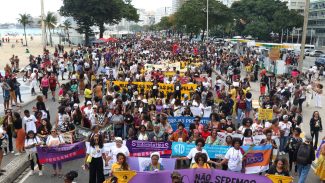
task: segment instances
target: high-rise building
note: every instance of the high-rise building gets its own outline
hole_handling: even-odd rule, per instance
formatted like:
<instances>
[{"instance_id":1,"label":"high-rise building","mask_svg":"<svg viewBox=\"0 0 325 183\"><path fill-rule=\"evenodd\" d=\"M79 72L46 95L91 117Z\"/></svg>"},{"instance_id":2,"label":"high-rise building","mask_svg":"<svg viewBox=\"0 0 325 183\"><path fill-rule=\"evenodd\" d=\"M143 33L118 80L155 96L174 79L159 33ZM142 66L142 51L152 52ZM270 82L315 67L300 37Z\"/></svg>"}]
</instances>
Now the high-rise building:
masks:
<instances>
[{"instance_id":1,"label":"high-rise building","mask_svg":"<svg viewBox=\"0 0 325 183\"><path fill-rule=\"evenodd\" d=\"M162 17L168 16L172 14L172 8L170 7L163 7L156 9L155 14L155 23L159 23Z\"/></svg>"},{"instance_id":2,"label":"high-rise building","mask_svg":"<svg viewBox=\"0 0 325 183\"><path fill-rule=\"evenodd\" d=\"M176 11L188 0L172 0L172 13L178 12Z\"/></svg>"},{"instance_id":3,"label":"high-rise building","mask_svg":"<svg viewBox=\"0 0 325 183\"><path fill-rule=\"evenodd\" d=\"M325 0L314 0L310 2L309 12L308 23L308 33L307 35L309 39L308 39L310 43L315 44L316 47L320 47L325 46Z\"/></svg>"},{"instance_id":4,"label":"high-rise building","mask_svg":"<svg viewBox=\"0 0 325 183\"><path fill-rule=\"evenodd\" d=\"M305 0L281 0L282 2L286 2L287 4L288 9L291 10L295 10L299 12L301 14L303 14L305 6Z\"/></svg>"}]
</instances>

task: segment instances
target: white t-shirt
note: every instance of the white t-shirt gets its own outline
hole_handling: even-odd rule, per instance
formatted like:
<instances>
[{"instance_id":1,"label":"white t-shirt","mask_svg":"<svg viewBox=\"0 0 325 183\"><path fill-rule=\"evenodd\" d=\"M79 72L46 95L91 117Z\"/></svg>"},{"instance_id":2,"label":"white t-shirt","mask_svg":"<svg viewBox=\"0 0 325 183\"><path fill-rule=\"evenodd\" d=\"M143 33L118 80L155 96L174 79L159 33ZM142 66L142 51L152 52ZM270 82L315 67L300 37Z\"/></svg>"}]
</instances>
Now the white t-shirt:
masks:
<instances>
[{"instance_id":1,"label":"white t-shirt","mask_svg":"<svg viewBox=\"0 0 325 183\"><path fill-rule=\"evenodd\" d=\"M117 162L117 160L116 156L118 153L122 153L127 157L128 157L130 153L129 152L128 148L124 145L122 145L119 149L117 146L113 146L110 151L109 154L110 157L112 157L112 161L113 163Z\"/></svg>"},{"instance_id":2,"label":"white t-shirt","mask_svg":"<svg viewBox=\"0 0 325 183\"><path fill-rule=\"evenodd\" d=\"M46 144L48 146L59 146L59 145L64 143L64 138L63 140L62 136L58 135L57 137L53 137L52 135L49 135L47 139Z\"/></svg>"},{"instance_id":3,"label":"white t-shirt","mask_svg":"<svg viewBox=\"0 0 325 183\"><path fill-rule=\"evenodd\" d=\"M30 115L29 117L23 117L23 126L26 126L25 129L26 127L25 131L27 132L31 130L35 133L37 133L36 124L35 125L36 119L34 115Z\"/></svg>"},{"instance_id":4,"label":"white t-shirt","mask_svg":"<svg viewBox=\"0 0 325 183\"><path fill-rule=\"evenodd\" d=\"M36 136L35 138L31 139L25 139L25 147L28 146L32 145L33 144L38 144L42 141L39 139L40 138ZM36 146L33 147L25 150L28 152L31 153L36 153L37 151Z\"/></svg>"},{"instance_id":5,"label":"white t-shirt","mask_svg":"<svg viewBox=\"0 0 325 183\"><path fill-rule=\"evenodd\" d=\"M259 132L263 130L263 124L262 123L258 124L257 123L253 123L252 127L252 131L255 132Z\"/></svg>"},{"instance_id":6,"label":"white t-shirt","mask_svg":"<svg viewBox=\"0 0 325 183\"><path fill-rule=\"evenodd\" d=\"M98 158L102 156L103 152L104 154L103 148L99 148L99 146L94 146L96 147L89 146L89 148L87 148L87 154L91 155L90 156L94 158Z\"/></svg>"},{"instance_id":7,"label":"white t-shirt","mask_svg":"<svg viewBox=\"0 0 325 183\"><path fill-rule=\"evenodd\" d=\"M289 136L290 130L291 126L292 128L292 124L289 120L287 123L284 123L282 120L280 123L279 121L279 126L282 131L284 131L284 136Z\"/></svg>"},{"instance_id":8,"label":"white t-shirt","mask_svg":"<svg viewBox=\"0 0 325 183\"><path fill-rule=\"evenodd\" d=\"M244 147L245 146L254 144L254 139L251 137L243 137L243 141L242 139L243 143Z\"/></svg>"},{"instance_id":9,"label":"white t-shirt","mask_svg":"<svg viewBox=\"0 0 325 183\"><path fill-rule=\"evenodd\" d=\"M237 172L241 171L242 167L242 162L243 156L240 150L237 150L233 147L231 147L227 152L225 156L225 160L226 158L228 161L228 168L230 171L234 171Z\"/></svg>"},{"instance_id":10,"label":"white t-shirt","mask_svg":"<svg viewBox=\"0 0 325 183\"><path fill-rule=\"evenodd\" d=\"M203 151L198 151L196 147L194 148L192 148L189 153L186 157L189 159L192 159L191 164L195 163L195 158L194 160L195 155L199 152L204 153L207 155L207 159L209 162L210 159L208 154L206 150L204 149L201 150Z\"/></svg>"}]
</instances>

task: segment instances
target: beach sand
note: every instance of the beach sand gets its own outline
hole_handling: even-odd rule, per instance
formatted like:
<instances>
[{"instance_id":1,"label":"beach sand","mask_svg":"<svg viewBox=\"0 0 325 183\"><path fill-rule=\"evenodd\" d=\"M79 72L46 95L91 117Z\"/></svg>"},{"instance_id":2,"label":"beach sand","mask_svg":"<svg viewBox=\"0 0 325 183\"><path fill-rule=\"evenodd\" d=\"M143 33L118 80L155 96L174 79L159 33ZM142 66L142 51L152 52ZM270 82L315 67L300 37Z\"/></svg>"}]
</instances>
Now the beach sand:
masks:
<instances>
[{"instance_id":1,"label":"beach sand","mask_svg":"<svg viewBox=\"0 0 325 183\"><path fill-rule=\"evenodd\" d=\"M7 64L11 65L9 60L12 56L13 54L18 56L20 60L20 68L22 68L29 64L29 58L30 54L31 54L35 56L41 55L43 54L43 50L42 45L41 36L33 36L33 41L29 35L27 38L28 47L24 46L23 47L21 43L21 39L22 37L25 45L25 39L21 36L17 36L15 37L11 36L10 38L10 42L8 43L2 43L2 45L0 48L0 70L3 70L6 65ZM52 55L55 49L53 44L53 47L49 46L45 47L49 50ZM30 53L26 53L26 48L28 48ZM67 47L69 46L65 45L65 49L69 48ZM16 39L18 39L18 43L16 43ZM12 45L14 45L14 48L12 48Z\"/></svg>"}]
</instances>

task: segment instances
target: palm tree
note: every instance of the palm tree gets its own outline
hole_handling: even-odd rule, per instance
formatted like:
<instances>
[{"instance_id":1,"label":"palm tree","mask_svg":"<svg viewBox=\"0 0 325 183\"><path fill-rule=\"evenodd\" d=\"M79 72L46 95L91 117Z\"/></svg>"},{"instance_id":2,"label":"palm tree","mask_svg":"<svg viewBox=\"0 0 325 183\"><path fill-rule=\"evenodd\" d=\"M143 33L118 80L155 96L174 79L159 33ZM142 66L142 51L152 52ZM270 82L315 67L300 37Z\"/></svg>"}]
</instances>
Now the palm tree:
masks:
<instances>
[{"instance_id":1,"label":"palm tree","mask_svg":"<svg viewBox=\"0 0 325 183\"><path fill-rule=\"evenodd\" d=\"M26 14L19 14L20 18L18 18L18 22L23 25L25 38L26 46L28 46L27 43L26 28L26 26L31 24L32 22L31 17L30 15L25 13Z\"/></svg>"},{"instance_id":2,"label":"palm tree","mask_svg":"<svg viewBox=\"0 0 325 183\"><path fill-rule=\"evenodd\" d=\"M52 37L51 28L54 31L56 25L58 21L56 16L55 16L53 12L48 12L44 20L46 28L47 27L49 34L50 38L50 42L51 46L53 46Z\"/></svg>"},{"instance_id":3,"label":"palm tree","mask_svg":"<svg viewBox=\"0 0 325 183\"><path fill-rule=\"evenodd\" d=\"M70 40L69 33L69 29L73 27L70 26L72 25L70 21L68 19L64 21L63 24L63 28L65 33L68 37L68 38L69 48L70 46Z\"/></svg>"}]
</instances>

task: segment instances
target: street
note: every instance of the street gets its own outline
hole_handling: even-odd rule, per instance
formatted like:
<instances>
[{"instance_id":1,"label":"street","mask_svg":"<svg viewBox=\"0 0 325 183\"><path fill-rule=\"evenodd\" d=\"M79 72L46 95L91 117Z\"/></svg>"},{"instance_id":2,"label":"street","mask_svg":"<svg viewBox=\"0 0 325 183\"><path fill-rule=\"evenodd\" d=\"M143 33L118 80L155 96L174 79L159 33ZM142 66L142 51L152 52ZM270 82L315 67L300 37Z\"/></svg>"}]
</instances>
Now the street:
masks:
<instances>
[{"instance_id":1,"label":"street","mask_svg":"<svg viewBox=\"0 0 325 183\"><path fill-rule=\"evenodd\" d=\"M26 173L26 174L18 183L42 183L46 180L48 183L61 182L64 180L57 177L51 177L52 171L52 167L49 165L45 165L43 169L44 176L40 177L36 174L32 176L28 175L29 168ZM84 162L83 158L78 160L71 161L69 162L63 163L63 168L62 173L64 174L72 170L78 171L79 175L75 182L85 183L88 182L89 177L88 175L88 171L83 170L81 166L82 166ZM316 110L319 110L314 107L314 101L312 101L311 106L307 107L304 103L303 114L303 123L300 125L304 133L309 133L309 121L313 112ZM58 103L54 103L50 101L46 101L46 106L50 109L51 121L53 125L55 117L57 111ZM251 90L254 99L258 99L259 93L259 83L251 82ZM316 182L314 183L319 182L319 178L315 175L313 169L311 169L308 175L307 182L308 183ZM304 63L304 69L309 68L309 66L313 65L315 58L308 57ZM25 107L30 110L35 104L35 102ZM324 130L320 135L320 139L325 136ZM320 112L321 117L325 120L325 114ZM322 99L322 103L325 104L324 96ZM295 182L297 182L297 176L295 176ZM324 79L321 83L325 84ZM290 174L293 175L293 172Z\"/></svg>"}]
</instances>

